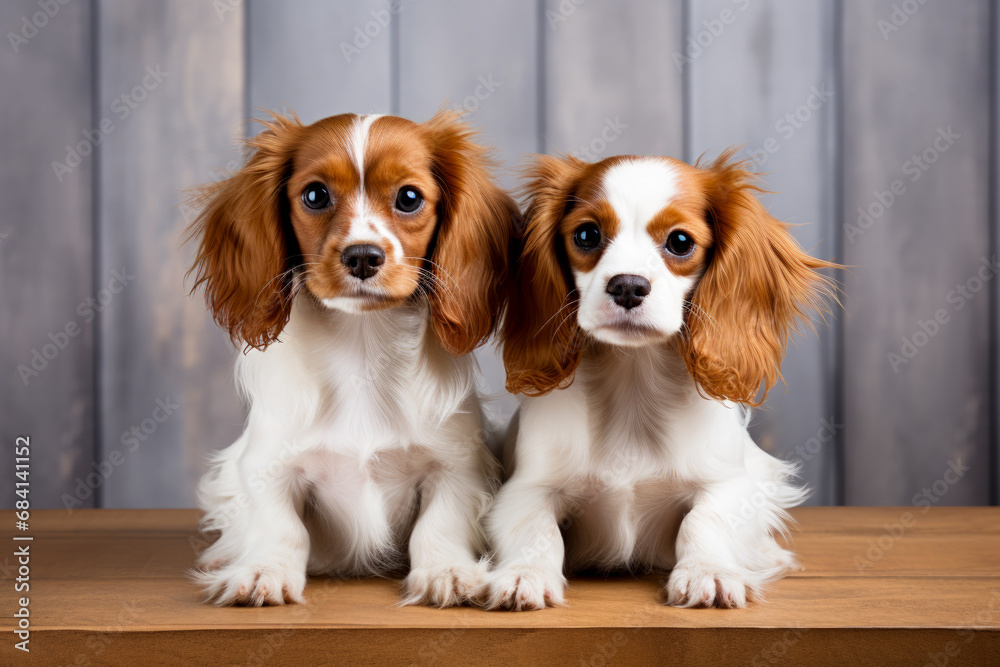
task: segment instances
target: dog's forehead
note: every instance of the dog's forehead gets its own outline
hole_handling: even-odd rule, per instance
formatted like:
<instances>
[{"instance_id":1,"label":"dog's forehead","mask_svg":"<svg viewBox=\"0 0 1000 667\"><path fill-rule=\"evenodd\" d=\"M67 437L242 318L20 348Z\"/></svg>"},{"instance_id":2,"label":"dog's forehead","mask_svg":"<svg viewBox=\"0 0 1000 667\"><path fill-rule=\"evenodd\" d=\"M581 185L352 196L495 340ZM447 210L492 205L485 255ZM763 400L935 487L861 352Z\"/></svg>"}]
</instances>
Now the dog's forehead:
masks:
<instances>
[{"instance_id":1,"label":"dog's forehead","mask_svg":"<svg viewBox=\"0 0 1000 667\"><path fill-rule=\"evenodd\" d=\"M340 159L350 159L350 150L352 131L359 117L355 114L343 114L322 119L304 128L300 135L296 152L296 162L302 165L317 165L333 157Z\"/></svg>"},{"instance_id":2,"label":"dog's forehead","mask_svg":"<svg viewBox=\"0 0 1000 667\"><path fill-rule=\"evenodd\" d=\"M369 170L389 162L389 168L408 168L415 171L426 169L431 161L430 143L426 132L420 125L409 120L394 116L379 116L370 122L365 138L362 169Z\"/></svg>"},{"instance_id":3,"label":"dog's forehead","mask_svg":"<svg viewBox=\"0 0 1000 667\"><path fill-rule=\"evenodd\" d=\"M357 178L362 179L374 168L388 159L417 168L425 166L430 157L426 139L419 125L408 120L394 116L344 114L322 119L307 127L305 135L298 149L296 160L297 166L324 169L330 167L349 168Z\"/></svg>"},{"instance_id":4,"label":"dog's forehead","mask_svg":"<svg viewBox=\"0 0 1000 667\"><path fill-rule=\"evenodd\" d=\"M681 175L676 167L662 158L650 157L628 158L608 164L600 179L600 192L614 211L621 224L631 226L644 226L681 195Z\"/></svg>"}]
</instances>

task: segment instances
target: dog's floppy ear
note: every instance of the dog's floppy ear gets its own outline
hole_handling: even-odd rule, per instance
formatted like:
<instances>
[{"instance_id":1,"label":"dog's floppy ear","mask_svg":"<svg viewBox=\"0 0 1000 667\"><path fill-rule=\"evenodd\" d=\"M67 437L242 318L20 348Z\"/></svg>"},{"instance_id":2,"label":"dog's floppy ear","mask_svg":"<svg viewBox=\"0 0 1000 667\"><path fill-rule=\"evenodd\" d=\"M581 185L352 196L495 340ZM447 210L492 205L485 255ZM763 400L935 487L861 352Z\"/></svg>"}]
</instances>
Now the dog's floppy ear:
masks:
<instances>
[{"instance_id":1,"label":"dog's floppy ear","mask_svg":"<svg viewBox=\"0 0 1000 667\"><path fill-rule=\"evenodd\" d=\"M762 189L755 184L756 175L746 170L744 162L731 161L736 149L730 149L702 171L708 202L707 216L715 240L709 264L695 289L686 318L687 334L680 344L688 370L704 392L715 398L759 406L781 375L780 368L789 334L796 331L800 319L808 323L811 312L826 312L825 298L836 298L832 281L816 271L840 266L812 257L802 250L783 223L770 216L754 195ZM765 388L761 399L755 400L762 382Z\"/></svg>"},{"instance_id":2,"label":"dog's floppy ear","mask_svg":"<svg viewBox=\"0 0 1000 667\"><path fill-rule=\"evenodd\" d=\"M560 222L572 206L575 192L588 164L572 157L537 156L534 164L526 170L527 183L524 190L529 202L520 246L518 275L511 287L510 304L503 325L503 356L507 373L507 391L534 396L541 395L570 384L581 357L581 336L577 321L577 296L568 266L564 241L560 233Z\"/></svg>"},{"instance_id":3,"label":"dog's floppy ear","mask_svg":"<svg viewBox=\"0 0 1000 667\"><path fill-rule=\"evenodd\" d=\"M263 349L275 341L287 322L292 307L290 264L294 238L290 231L285 187L292 155L301 125L296 118L287 118L275 115L272 121L263 123L267 129L246 142L247 164L227 180L201 187L193 202L202 211L187 232L188 238L197 238L199 245L191 273L195 275L192 291L204 285L205 297L216 321L227 330L233 342Z\"/></svg>"},{"instance_id":4,"label":"dog's floppy ear","mask_svg":"<svg viewBox=\"0 0 1000 667\"><path fill-rule=\"evenodd\" d=\"M434 332L442 345L452 355L465 355L489 338L501 318L505 305L505 287L511 262L512 239L519 221L519 212L515 201L495 183L489 171L491 164L485 148L474 141L474 132L459 120L460 111L442 111L421 126L428 134L432 150L434 175L441 190L436 238L430 270L434 278L429 298Z\"/></svg>"}]
</instances>

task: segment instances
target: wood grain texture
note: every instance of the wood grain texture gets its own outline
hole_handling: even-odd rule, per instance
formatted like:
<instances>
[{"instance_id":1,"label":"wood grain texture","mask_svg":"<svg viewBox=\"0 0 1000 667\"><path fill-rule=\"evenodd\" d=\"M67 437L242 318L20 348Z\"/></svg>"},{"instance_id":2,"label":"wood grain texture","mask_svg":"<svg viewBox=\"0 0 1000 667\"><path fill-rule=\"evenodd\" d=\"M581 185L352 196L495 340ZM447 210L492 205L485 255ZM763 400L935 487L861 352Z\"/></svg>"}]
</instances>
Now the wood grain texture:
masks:
<instances>
[{"instance_id":1,"label":"wood grain texture","mask_svg":"<svg viewBox=\"0 0 1000 667\"><path fill-rule=\"evenodd\" d=\"M507 186L516 184L510 167L517 164L524 154L537 151L539 144L537 129L539 106L538 93L537 4L532 0L519 0L497 4L448 2L444 0L404 0L399 15L399 113L418 122L430 118L442 105L467 110L464 119L475 128L481 128L481 141L495 147L495 157L505 168L496 172Z\"/></svg>"},{"instance_id":2,"label":"wood grain texture","mask_svg":"<svg viewBox=\"0 0 1000 667\"><path fill-rule=\"evenodd\" d=\"M792 512L799 523L793 537L806 569L774 584L766 602L741 610L683 610L659 604L657 577L572 578L565 607L526 613L493 613L467 608L444 610L396 606L397 582L386 580L311 580L306 591L307 604L273 608L217 608L200 602L199 591L184 577L198 546L195 511L119 511L37 512L32 516L33 572L46 573L32 580L32 653L50 663L72 663L81 656L92 664L181 663L222 664L260 659L270 664L401 664L585 664L605 662L675 664L775 664L924 664L930 654L959 649L949 664L988 664L1000 651L1000 508L932 508L923 513L912 508L800 508ZM885 547L871 567L859 572L854 557L867 551L871 542ZM13 513L0 511L0 539L8 539ZM5 598L0 630L11 630L10 604ZM886 542L886 526L905 524L903 532ZM9 662L13 649L8 642L0 649L0 659Z\"/></svg>"},{"instance_id":3,"label":"wood grain texture","mask_svg":"<svg viewBox=\"0 0 1000 667\"><path fill-rule=\"evenodd\" d=\"M689 34L695 41L684 54L690 71L689 123L691 159L706 152L710 158L732 145L745 146L738 156L755 160L755 170L764 173L765 186L774 193L760 197L769 211L780 220L797 225L790 230L804 248L822 259L834 259L837 234L834 226L835 157L831 140L839 91L834 91L834 3L830 0L812 0L790 4L774 0L752 3L730 0L696 0L690 4ZM778 384L771 392L765 405L754 413L751 431L758 444L769 453L802 465L802 479L815 491L807 502L820 505L836 504L836 434L841 430L834 413L834 329L817 316L816 333L804 326L803 335L793 337L781 370L787 385Z\"/></svg>"},{"instance_id":4,"label":"wood grain texture","mask_svg":"<svg viewBox=\"0 0 1000 667\"><path fill-rule=\"evenodd\" d=\"M991 247L992 253L1000 253L1000 45L1000 9L995 4L992 9L993 61L992 134L992 172ZM992 378L990 411L992 418L991 441L992 451L991 504L1000 506L1000 286L993 285L993 303L990 332L991 338L992 360L990 371Z\"/></svg>"},{"instance_id":5,"label":"wood grain texture","mask_svg":"<svg viewBox=\"0 0 1000 667\"><path fill-rule=\"evenodd\" d=\"M990 2L971 0L940 5L928 3L893 30L893 2L847 0L843 6L843 130L844 180L843 225L845 262L855 267L845 277L845 311L843 344L846 502L850 504L906 504L925 487L938 483L937 503L952 505L987 503L989 496L990 344L990 283L997 269L989 270L985 283L977 275L989 253L989 163L990 111ZM954 483L941 482L953 462L970 468ZM968 298L956 291L971 281Z\"/></svg>"},{"instance_id":6,"label":"wood grain texture","mask_svg":"<svg viewBox=\"0 0 1000 667\"><path fill-rule=\"evenodd\" d=\"M516 180L513 168L526 154L539 151L538 120L540 111L539 100L538 4L533 0L517 0L500 3L456 3L445 0L402 0L399 22L398 63L398 95L400 115L419 122L428 118L443 106L466 109L464 120L481 131L480 141L495 148L494 154L502 168L493 171L504 186L515 187ZM501 421L507 421L517 404L504 390L506 376L498 350L491 345L481 348L477 353L487 392L498 397L487 406Z\"/></svg>"},{"instance_id":7,"label":"wood grain texture","mask_svg":"<svg viewBox=\"0 0 1000 667\"><path fill-rule=\"evenodd\" d=\"M306 124L340 113L390 113L392 78L390 69L393 44L393 24L399 17L385 0L366 0L362 2L309 0L294 0L280 3L257 1L247 3L249 44L247 51L250 114L261 118L260 108L284 112L294 110ZM250 132L255 133L258 128L251 126ZM404 12L409 3L403 2Z\"/></svg>"},{"instance_id":8,"label":"wood grain texture","mask_svg":"<svg viewBox=\"0 0 1000 667\"><path fill-rule=\"evenodd\" d=\"M580 3L545 0L542 31L545 51L544 151L550 153L569 153L591 162L618 154L654 154L682 157L684 141L684 94L681 68L675 64L675 57L683 53L683 20L682 3L665 3L649 1L626 3Z\"/></svg>"},{"instance_id":9,"label":"wood grain texture","mask_svg":"<svg viewBox=\"0 0 1000 667\"><path fill-rule=\"evenodd\" d=\"M220 14L218 9L232 4L196 2L142 3L110 0L100 3L100 99L102 112L115 120L117 129L102 148L100 182L100 280L107 280L116 269L134 277L101 314L102 460L111 462L113 471L104 486L104 507L190 507L207 452L233 442L242 427L243 413L236 397L231 369L234 351L226 336L213 324L200 295L187 297L184 277L194 252L191 244L181 248L181 237L191 217L180 205L189 187L225 176L227 165L236 165L233 139L242 128L244 90L242 5ZM124 462L113 465L116 450Z\"/></svg>"},{"instance_id":10,"label":"wood grain texture","mask_svg":"<svg viewBox=\"0 0 1000 667\"><path fill-rule=\"evenodd\" d=\"M0 367L4 368L0 388L0 497L5 508L15 506L13 445L17 436L29 435L36 454L30 472L32 502L35 507L62 507L60 495L73 492L78 477L87 477L94 450L94 317L85 301L93 296L92 183L94 162L92 145L83 133L93 130L91 86L92 4L86 1L60 7L53 17L33 18L41 10L35 1L24 0L0 5L0 25L5 27L0 57L0 79L4 86L4 101L0 108L0 135L6 156L0 163L0 198L4 209L0 224L0 327ZM86 488L81 506L94 506L93 492ZM10 33L25 41L11 43Z\"/></svg>"}]
</instances>

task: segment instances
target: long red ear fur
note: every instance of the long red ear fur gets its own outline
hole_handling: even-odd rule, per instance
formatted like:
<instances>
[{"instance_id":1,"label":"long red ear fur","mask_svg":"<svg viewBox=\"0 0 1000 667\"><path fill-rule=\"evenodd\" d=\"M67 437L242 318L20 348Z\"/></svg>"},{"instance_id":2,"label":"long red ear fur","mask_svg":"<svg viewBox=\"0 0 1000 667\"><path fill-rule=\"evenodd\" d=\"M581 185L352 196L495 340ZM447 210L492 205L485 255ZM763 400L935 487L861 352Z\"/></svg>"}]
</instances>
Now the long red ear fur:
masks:
<instances>
[{"instance_id":1,"label":"long red ear fur","mask_svg":"<svg viewBox=\"0 0 1000 667\"><path fill-rule=\"evenodd\" d=\"M572 157L560 158L540 155L524 174L528 181L523 191L529 201L520 248L518 276L511 286L511 304L503 324L503 355L507 376L507 391L532 396L544 395L556 388L568 386L581 359L581 336L576 317L577 298L565 260L565 248L558 228L588 163Z\"/></svg>"},{"instance_id":2,"label":"long red ear fur","mask_svg":"<svg viewBox=\"0 0 1000 667\"><path fill-rule=\"evenodd\" d=\"M195 277L192 292L203 285L207 303L217 323L227 330L235 345L245 344L262 350L275 341L287 322L291 309L291 287L282 207L283 189L292 152L301 125L296 118L287 118L275 115L272 121L264 123L266 130L246 142L247 165L227 180L201 187L191 202L202 211L187 233L187 238L198 238L198 250L191 271Z\"/></svg>"},{"instance_id":3,"label":"long red ear fur","mask_svg":"<svg viewBox=\"0 0 1000 667\"><path fill-rule=\"evenodd\" d=\"M729 149L703 171L714 240L713 254L708 267L695 289L680 348L689 372L708 396L758 406L778 379L789 333L796 332L799 320L809 323L810 312L827 313L826 298L836 299L833 281L816 271L841 267L836 264L814 258L804 252L789 233L785 224L770 216L753 194L762 190L755 183L756 175L745 169L746 163L731 161L736 149ZM763 382L763 395L756 399Z\"/></svg>"},{"instance_id":4,"label":"long red ear fur","mask_svg":"<svg viewBox=\"0 0 1000 667\"><path fill-rule=\"evenodd\" d=\"M520 217L516 202L496 185L489 172L491 164L486 149L475 142L473 130L459 120L460 112L441 111L423 125L431 142L435 175L442 193L439 227L431 267L435 284L429 296L434 331L442 346L455 356L467 354L490 337L502 317L506 301L505 289L511 267L512 242Z\"/></svg>"}]
</instances>

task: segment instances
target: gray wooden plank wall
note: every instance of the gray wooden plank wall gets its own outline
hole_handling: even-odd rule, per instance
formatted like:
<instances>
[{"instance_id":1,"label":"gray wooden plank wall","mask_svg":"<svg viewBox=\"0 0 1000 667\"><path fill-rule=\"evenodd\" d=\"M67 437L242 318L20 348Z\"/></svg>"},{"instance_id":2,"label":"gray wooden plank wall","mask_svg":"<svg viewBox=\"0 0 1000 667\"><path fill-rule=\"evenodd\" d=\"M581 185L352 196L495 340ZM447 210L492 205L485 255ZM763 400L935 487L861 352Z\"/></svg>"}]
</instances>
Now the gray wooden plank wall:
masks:
<instances>
[{"instance_id":1,"label":"gray wooden plank wall","mask_svg":"<svg viewBox=\"0 0 1000 667\"><path fill-rule=\"evenodd\" d=\"M14 472L13 449L16 436L30 435L34 460L30 472L32 502L35 506L57 507L64 492L75 493L76 479L89 475L94 451L94 350L96 307L94 285L92 181L94 170L93 142L82 132L93 130L92 12L89 2L61 6L54 16L35 18L39 5L26 1L0 4L0 21L5 38L0 48L0 80L4 85L4 101L0 108L0 131L5 158L0 161L0 200L4 206L0 224L0 277L2 306L0 355L4 372L0 387L0 484L4 507L13 507ZM79 494L82 506L94 506L94 493L87 487Z\"/></svg>"},{"instance_id":2,"label":"gray wooden plank wall","mask_svg":"<svg viewBox=\"0 0 1000 667\"><path fill-rule=\"evenodd\" d=\"M989 278L958 307L957 286L968 283L997 246L997 105L999 12L988 0L920 4L916 13L895 13L893 0L689 0L671 3L550 0L453 3L436 0L171 1L159 3L93 0L66 5L18 49L0 47L0 80L12 91L0 111L0 131L14 160L4 160L0 187L6 214L0 222L0 270L4 313L0 421L5 442L26 431L36 444L35 506L188 507L207 452L230 444L244 420L230 377L234 351L205 312L200 298L187 298L181 285L192 251L178 242L191 214L182 204L184 187L223 177L239 164L233 140L258 130L245 122L262 108L296 112L307 122L345 111L395 113L423 121L443 103L464 107L505 166L500 178L511 187L526 154L542 151L597 159L619 153L713 156L730 144L745 144L773 191L764 201L815 254L854 265L843 279L845 311L795 341L783 369L789 388L777 387L750 427L766 450L801 463L816 504L909 504L959 464L970 468L933 499L934 504L979 504L997 500L1000 355L996 351L1000 289ZM59 330L77 320L81 330L26 387L17 370ZM51 165L106 118L114 129L60 181ZM17 34L39 9L36 1L18 0L0 8L0 25ZM500 393L504 377L494 349L479 353L488 388ZM91 323L76 308L102 291L107 302ZM0 459L0 491L12 503L11 459ZM502 396L496 405L501 416L511 414L515 401ZM86 481L94 470L111 473L95 485ZM884 202L896 179L906 190ZM912 161L930 150L926 171ZM858 207L878 214L858 223Z\"/></svg>"},{"instance_id":3,"label":"gray wooden plank wall","mask_svg":"<svg viewBox=\"0 0 1000 667\"><path fill-rule=\"evenodd\" d=\"M978 277L983 258L991 257L989 161L991 130L997 119L989 97L993 84L991 3L985 0L925 4L885 37L877 25L894 11L891 1L847 0L844 4L842 47L844 196L845 262L858 267L846 275L843 353L844 384L845 500L852 504L909 504L914 496L941 479L941 504L988 503L990 492L990 423L995 404L990 395L991 295L995 288L995 269ZM944 476L958 463L969 468L953 485Z\"/></svg>"},{"instance_id":4,"label":"gray wooden plank wall","mask_svg":"<svg viewBox=\"0 0 1000 667\"><path fill-rule=\"evenodd\" d=\"M131 100L100 155L99 198L99 276L109 276L116 270L128 273L129 283L102 314L99 355L100 461L114 463L116 450L124 459L105 483L102 502L107 507L173 507L190 505L206 453L236 439L244 418L231 381L232 346L207 314L200 298L185 298L183 286L193 249L179 244L189 216L181 205L184 189L214 179L237 156L232 141L243 129L243 11L219 13L212 3L190 0L155 3L102 0L99 5L99 96L102 111L119 119L113 100L127 94Z\"/></svg>"}]
</instances>

